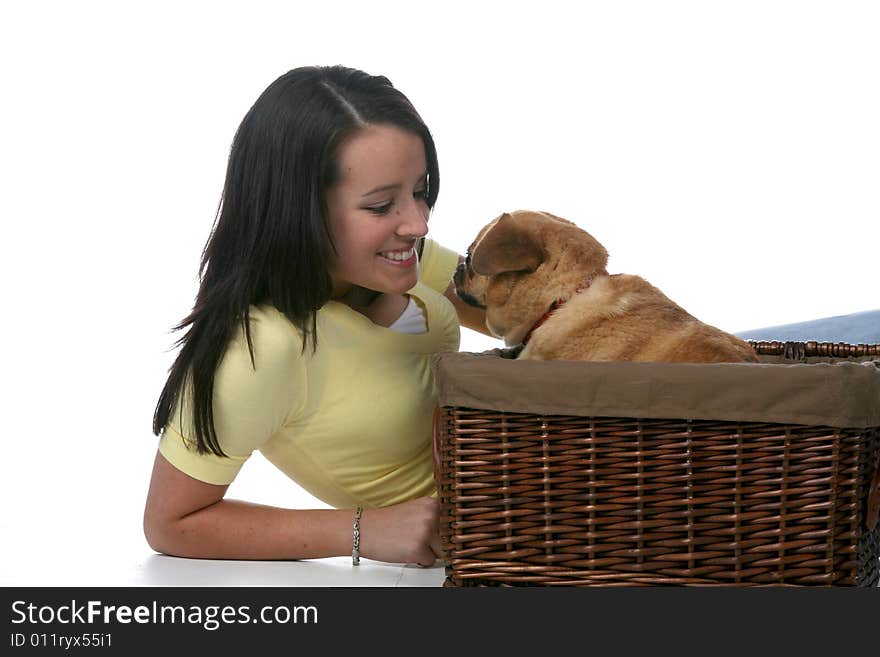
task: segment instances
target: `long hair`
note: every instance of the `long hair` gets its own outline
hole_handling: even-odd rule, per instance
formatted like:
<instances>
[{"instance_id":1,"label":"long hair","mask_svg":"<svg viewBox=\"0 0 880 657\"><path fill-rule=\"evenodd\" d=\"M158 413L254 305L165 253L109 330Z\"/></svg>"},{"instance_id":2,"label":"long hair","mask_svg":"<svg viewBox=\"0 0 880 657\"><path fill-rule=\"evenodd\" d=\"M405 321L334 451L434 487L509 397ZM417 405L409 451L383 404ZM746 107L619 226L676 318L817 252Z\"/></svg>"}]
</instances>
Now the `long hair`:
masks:
<instances>
[{"instance_id":1,"label":"long hair","mask_svg":"<svg viewBox=\"0 0 880 657\"><path fill-rule=\"evenodd\" d=\"M198 269L200 283L193 310L174 330L188 329L174 345L180 348L158 401L153 418L153 433L159 435L164 429L176 404L186 392L191 395L192 420L198 452L224 456L214 427L213 394L216 370L239 325L244 330L252 363L256 368L250 326L250 306L270 303L292 322L302 336L303 351L309 341L313 351L317 349L316 313L331 297L332 284L328 271L328 258L335 250L327 221L326 189L339 179L338 152L345 139L366 124L389 124L421 136L428 166L428 206L433 209L439 189L439 173L435 146L429 130L409 100L385 78L340 66L297 68L286 73L269 85L248 111L237 130L230 151L221 202Z\"/></svg>"}]
</instances>

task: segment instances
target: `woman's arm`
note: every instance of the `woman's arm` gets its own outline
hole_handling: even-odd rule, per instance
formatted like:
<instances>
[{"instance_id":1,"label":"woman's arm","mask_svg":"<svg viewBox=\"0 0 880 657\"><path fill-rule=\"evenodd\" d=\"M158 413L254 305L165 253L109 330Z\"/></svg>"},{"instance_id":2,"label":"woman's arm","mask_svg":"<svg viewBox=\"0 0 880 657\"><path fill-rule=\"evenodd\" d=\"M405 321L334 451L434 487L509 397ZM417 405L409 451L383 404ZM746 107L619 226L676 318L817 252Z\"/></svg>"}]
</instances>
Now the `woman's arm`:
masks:
<instances>
[{"instance_id":1,"label":"woman's arm","mask_svg":"<svg viewBox=\"0 0 880 657\"><path fill-rule=\"evenodd\" d=\"M157 452L144 514L144 532L149 545L156 551L171 555L194 558L267 560L319 558L352 554L354 510L294 510L223 499L228 486L208 484L195 479L178 470ZM439 503L433 498L420 498L386 508L365 510L360 522L360 552L363 557L386 562L432 565L441 552L438 530Z\"/></svg>"},{"instance_id":2,"label":"woman's arm","mask_svg":"<svg viewBox=\"0 0 880 657\"><path fill-rule=\"evenodd\" d=\"M486 326L486 318L484 309L478 308L465 303L456 295L454 283L450 282L444 294L452 303L459 318L459 322L462 326L494 338ZM459 256L459 264L465 261L464 256Z\"/></svg>"}]
</instances>

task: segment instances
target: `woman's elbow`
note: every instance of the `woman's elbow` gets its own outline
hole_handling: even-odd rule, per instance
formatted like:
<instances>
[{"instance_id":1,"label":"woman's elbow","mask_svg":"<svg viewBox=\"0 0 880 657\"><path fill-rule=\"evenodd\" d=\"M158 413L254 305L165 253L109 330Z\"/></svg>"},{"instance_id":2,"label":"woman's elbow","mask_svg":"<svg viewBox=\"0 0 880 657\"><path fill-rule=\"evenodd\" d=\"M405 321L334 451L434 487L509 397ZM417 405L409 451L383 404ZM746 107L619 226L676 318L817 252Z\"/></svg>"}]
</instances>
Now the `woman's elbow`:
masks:
<instances>
[{"instance_id":1,"label":"woman's elbow","mask_svg":"<svg viewBox=\"0 0 880 657\"><path fill-rule=\"evenodd\" d=\"M143 524L143 530L146 541L150 548L159 553L175 556L174 541L170 539L173 535L170 526L170 522L160 520L153 516L148 511L144 513Z\"/></svg>"},{"instance_id":2,"label":"woman's elbow","mask_svg":"<svg viewBox=\"0 0 880 657\"><path fill-rule=\"evenodd\" d=\"M143 515L143 532L148 545L157 552L174 556L185 556L200 557L203 549L205 525L192 518L194 514L213 505L222 500L228 486L208 484L193 478L175 468L157 451Z\"/></svg>"}]
</instances>

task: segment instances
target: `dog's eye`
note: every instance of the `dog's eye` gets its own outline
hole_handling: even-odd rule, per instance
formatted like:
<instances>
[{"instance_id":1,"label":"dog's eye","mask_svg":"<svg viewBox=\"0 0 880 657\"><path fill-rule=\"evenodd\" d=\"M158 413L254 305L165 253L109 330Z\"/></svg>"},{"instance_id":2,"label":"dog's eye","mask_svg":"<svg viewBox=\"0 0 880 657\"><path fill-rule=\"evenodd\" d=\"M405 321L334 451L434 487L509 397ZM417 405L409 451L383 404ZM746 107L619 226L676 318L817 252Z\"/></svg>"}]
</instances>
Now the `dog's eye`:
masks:
<instances>
[{"instance_id":1,"label":"dog's eye","mask_svg":"<svg viewBox=\"0 0 880 657\"><path fill-rule=\"evenodd\" d=\"M466 254L465 261L465 265L470 268L471 262L471 255L469 251Z\"/></svg>"}]
</instances>

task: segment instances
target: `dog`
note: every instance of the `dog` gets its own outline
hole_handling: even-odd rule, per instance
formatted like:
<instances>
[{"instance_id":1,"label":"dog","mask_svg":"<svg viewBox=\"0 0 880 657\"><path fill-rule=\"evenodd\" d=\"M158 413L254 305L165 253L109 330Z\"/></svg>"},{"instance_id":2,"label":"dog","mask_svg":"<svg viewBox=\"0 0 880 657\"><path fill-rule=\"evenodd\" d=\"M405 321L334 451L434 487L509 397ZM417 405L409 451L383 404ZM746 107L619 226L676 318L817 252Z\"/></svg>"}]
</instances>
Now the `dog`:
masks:
<instances>
[{"instance_id":1,"label":"dog","mask_svg":"<svg viewBox=\"0 0 880 657\"><path fill-rule=\"evenodd\" d=\"M499 215L480 231L452 277L457 295L463 302L486 310L486 328L509 348L501 355L518 359L710 363L759 361L749 343L700 321L639 276L607 273L608 252L597 240L574 223L545 212L522 210Z\"/></svg>"}]
</instances>

